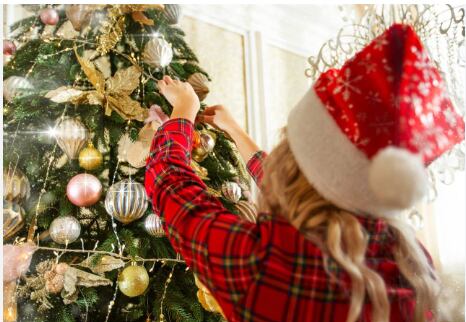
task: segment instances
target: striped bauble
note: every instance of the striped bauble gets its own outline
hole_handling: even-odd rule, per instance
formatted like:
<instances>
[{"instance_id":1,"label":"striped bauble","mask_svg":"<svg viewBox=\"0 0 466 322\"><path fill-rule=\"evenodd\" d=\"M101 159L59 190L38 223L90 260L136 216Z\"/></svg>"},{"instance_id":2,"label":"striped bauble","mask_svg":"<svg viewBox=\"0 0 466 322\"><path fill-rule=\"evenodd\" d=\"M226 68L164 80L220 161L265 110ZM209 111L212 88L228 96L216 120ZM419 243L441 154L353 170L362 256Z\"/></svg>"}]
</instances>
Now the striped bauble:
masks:
<instances>
[{"instance_id":1,"label":"striped bauble","mask_svg":"<svg viewBox=\"0 0 466 322\"><path fill-rule=\"evenodd\" d=\"M144 222L144 226L146 231L151 235L158 238L166 236L162 225L162 221L160 217L158 215L154 214L149 214L146 218Z\"/></svg>"},{"instance_id":2,"label":"striped bauble","mask_svg":"<svg viewBox=\"0 0 466 322\"><path fill-rule=\"evenodd\" d=\"M137 182L129 179L125 179L112 185L108 190L105 201L105 207L108 214L124 224L127 224L142 217L144 214L148 206L147 198L144 186Z\"/></svg>"},{"instance_id":3,"label":"striped bauble","mask_svg":"<svg viewBox=\"0 0 466 322\"><path fill-rule=\"evenodd\" d=\"M239 215L241 218L251 222L256 222L257 216L257 209L255 205L254 204L244 200L240 200L236 205L237 210L239 211Z\"/></svg>"}]
</instances>

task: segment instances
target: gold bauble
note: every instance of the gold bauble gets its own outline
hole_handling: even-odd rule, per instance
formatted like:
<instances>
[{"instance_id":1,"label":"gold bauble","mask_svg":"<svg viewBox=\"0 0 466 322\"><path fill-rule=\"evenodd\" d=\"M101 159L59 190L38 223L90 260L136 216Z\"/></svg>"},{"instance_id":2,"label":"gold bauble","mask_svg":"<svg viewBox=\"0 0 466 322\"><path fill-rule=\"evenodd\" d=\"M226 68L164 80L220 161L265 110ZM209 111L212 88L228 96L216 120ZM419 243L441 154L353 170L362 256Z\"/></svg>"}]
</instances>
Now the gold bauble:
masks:
<instances>
[{"instance_id":1,"label":"gold bauble","mask_svg":"<svg viewBox=\"0 0 466 322\"><path fill-rule=\"evenodd\" d=\"M223 315L224 317L224 314L220 306L216 300L212 295L209 290L205 287L203 283L201 283L197 276L193 276L195 277L195 283L198 288L197 295L199 301L204 309L211 312L217 312Z\"/></svg>"},{"instance_id":2,"label":"gold bauble","mask_svg":"<svg viewBox=\"0 0 466 322\"><path fill-rule=\"evenodd\" d=\"M100 151L94 147L92 143L89 143L88 146L81 150L79 154L79 165L83 168L87 170L92 170L96 169L101 166L103 161L103 157Z\"/></svg>"},{"instance_id":3,"label":"gold bauble","mask_svg":"<svg viewBox=\"0 0 466 322\"><path fill-rule=\"evenodd\" d=\"M149 284L149 276L144 266L131 265L127 267L122 271L118 277L118 284L120 291L124 294L129 297L135 297L140 295L144 293L147 288Z\"/></svg>"},{"instance_id":4,"label":"gold bauble","mask_svg":"<svg viewBox=\"0 0 466 322\"><path fill-rule=\"evenodd\" d=\"M208 131L204 131L200 133L200 136L199 143L195 146L192 151L192 158L197 162L202 162L208 155L208 154L212 152L215 146L215 140L211 134L210 135Z\"/></svg>"}]
</instances>

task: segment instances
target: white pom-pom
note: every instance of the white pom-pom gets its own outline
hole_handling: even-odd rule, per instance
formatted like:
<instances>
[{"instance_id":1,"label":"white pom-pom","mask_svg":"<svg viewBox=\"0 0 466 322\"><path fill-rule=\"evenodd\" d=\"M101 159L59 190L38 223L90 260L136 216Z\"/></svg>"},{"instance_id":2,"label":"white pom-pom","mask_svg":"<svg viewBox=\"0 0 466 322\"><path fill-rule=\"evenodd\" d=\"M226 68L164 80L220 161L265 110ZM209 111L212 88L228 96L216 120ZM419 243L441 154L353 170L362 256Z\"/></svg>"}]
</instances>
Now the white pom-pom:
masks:
<instances>
[{"instance_id":1,"label":"white pom-pom","mask_svg":"<svg viewBox=\"0 0 466 322\"><path fill-rule=\"evenodd\" d=\"M369 184L375 195L383 205L391 208L404 209L414 206L416 202L420 201L427 192L428 184L427 177L424 165L420 156L414 154L404 149L392 147L387 147L376 154L371 161L369 172Z\"/></svg>"}]
</instances>

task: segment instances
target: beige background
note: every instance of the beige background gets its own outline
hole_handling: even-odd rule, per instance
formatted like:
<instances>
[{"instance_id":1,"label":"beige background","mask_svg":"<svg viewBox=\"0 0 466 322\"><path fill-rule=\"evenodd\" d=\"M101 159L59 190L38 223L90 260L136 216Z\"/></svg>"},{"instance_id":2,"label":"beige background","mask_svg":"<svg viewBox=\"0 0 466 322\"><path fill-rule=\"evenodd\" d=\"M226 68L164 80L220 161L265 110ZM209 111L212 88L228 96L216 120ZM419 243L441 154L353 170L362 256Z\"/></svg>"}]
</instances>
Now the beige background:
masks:
<instances>
[{"instance_id":1,"label":"beige background","mask_svg":"<svg viewBox=\"0 0 466 322\"><path fill-rule=\"evenodd\" d=\"M265 46L266 71L265 87L266 99L266 111L268 115L268 126L269 146L273 146L278 142L281 135L281 129L286 125L289 112L299 101L309 87L309 80L305 77L304 72L306 65L306 57L290 52L272 45Z\"/></svg>"},{"instance_id":2,"label":"beige background","mask_svg":"<svg viewBox=\"0 0 466 322\"><path fill-rule=\"evenodd\" d=\"M187 16L183 16L180 23L180 27L186 32L186 40L198 57L200 66L207 71L213 81L209 84L210 92L204 102L209 105L222 104L228 107L244 129L247 129L247 109L245 71L244 40L242 35L192 18Z\"/></svg>"}]
</instances>

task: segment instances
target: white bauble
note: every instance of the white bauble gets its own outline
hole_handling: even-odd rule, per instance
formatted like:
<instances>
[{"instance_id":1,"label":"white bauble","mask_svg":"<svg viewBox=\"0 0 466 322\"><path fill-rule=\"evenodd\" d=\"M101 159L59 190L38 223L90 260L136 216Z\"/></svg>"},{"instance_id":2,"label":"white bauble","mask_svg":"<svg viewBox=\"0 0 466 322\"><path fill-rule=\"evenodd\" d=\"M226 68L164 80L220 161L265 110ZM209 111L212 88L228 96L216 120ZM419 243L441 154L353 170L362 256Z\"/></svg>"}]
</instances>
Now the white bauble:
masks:
<instances>
[{"instance_id":1,"label":"white bauble","mask_svg":"<svg viewBox=\"0 0 466 322\"><path fill-rule=\"evenodd\" d=\"M26 78L18 76L12 76L8 78L3 82L3 95L6 100L6 101L10 101L24 90L29 90L34 89L32 85Z\"/></svg>"}]
</instances>

